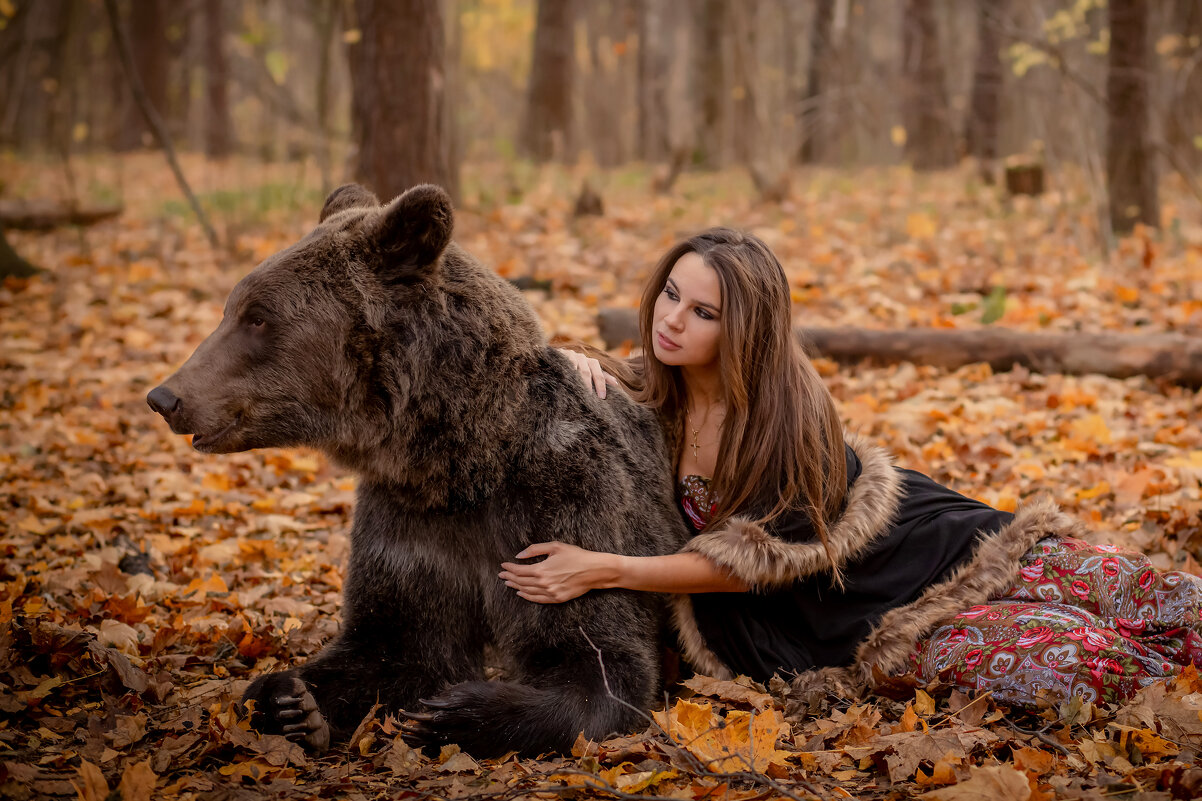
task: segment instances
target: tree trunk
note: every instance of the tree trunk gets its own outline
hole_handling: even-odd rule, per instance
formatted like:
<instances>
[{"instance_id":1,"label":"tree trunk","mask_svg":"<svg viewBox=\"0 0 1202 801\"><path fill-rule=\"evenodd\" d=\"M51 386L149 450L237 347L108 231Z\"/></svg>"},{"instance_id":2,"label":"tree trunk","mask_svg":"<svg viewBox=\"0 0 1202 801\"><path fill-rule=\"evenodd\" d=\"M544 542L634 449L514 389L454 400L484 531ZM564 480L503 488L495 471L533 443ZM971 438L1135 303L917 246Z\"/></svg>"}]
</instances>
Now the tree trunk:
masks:
<instances>
[{"instance_id":1,"label":"tree trunk","mask_svg":"<svg viewBox=\"0 0 1202 801\"><path fill-rule=\"evenodd\" d=\"M229 67L225 49L225 25L223 0L204 0L203 6L204 24L204 54L206 85L205 124L205 154L213 158L224 158L233 151L232 124L228 96Z\"/></svg>"},{"instance_id":2,"label":"tree trunk","mask_svg":"<svg viewBox=\"0 0 1202 801\"><path fill-rule=\"evenodd\" d=\"M759 10L759 0L742 0L733 8L734 14L728 18L734 46L733 58L734 84L731 95L733 101L731 107L733 140L735 156L739 163L751 165L758 154L757 142L760 137L759 111L757 105L757 18Z\"/></svg>"},{"instance_id":3,"label":"tree trunk","mask_svg":"<svg viewBox=\"0 0 1202 801\"><path fill-rule=\"evenodd\" d=\"M700 96L702 130L701 135L701 159L705 166L715 168L722 166L725 160L725 138L724 133L726 110L726 67L724 34L728 24L729 17L727 0L704 0L701 12L701 45L694 54L695 63L698 67L698 88Z\"/></svg>"},{"instance_id":4,"label":"tree trunk","mask_svg":"<svg viewBox=\"0 0 1202 801\"><path fill-rule=\"evenodd\" d=\"M11 69L11 78L7 81L0 99L0 143L14 143L16 136L16 125L19 118L28 81L33 39L31 31L36 23L35 19L37 7L30 4L19 5L15 14L0 31L0 52L3 56L6 68Z\"/></svg>"},{"instance_id":5,"label":"tree trunk","mask_svg":"<svg viewBox=\"0 0 1202 801\"><path fill-rule=\"evenodd\" d=\"M163 0L138 0L128 6L129 34L134 64L145 90L149 103L160 115L166 112L167 96L168 43L166 33L166 15ZM137 103L131 99L125 104L124 120L118 135L116 146L117 150L132 150L140 148L152 141L152 135Z\"/></svg>"},{"instance_id":6,"label":"tree trunk","mask_svg":"<svg viewBox=\"0 0 1202 801\"><path fill-rule=\"evenodd\" d=\"M797 328L797 334L812 356L821 356L850 365L868 358L886 363L905 361L951 369L978 362L988 362L995 371L1006 371L1018 365L1042 373L1098 374L1121 378L1139 375L1166 379L1189 387L1202 387L1202 339L1178 334L1143 335L1110 333L1041 334L996 328L972 330L927 329L877 330L850 328ZM599 315L600 334L607 348L639 340L636 309L604 309Z\"/></svg>"},{"instance_id":7,"label":"tree trunk","mask_svg":"<svg viewBox=\"0 0 1202 801\"><path fill-rule=\"evenodd\" d=\"M978 0L977 41L977 52L970 108L965 129L966 151L981 161L983 170L990 170L998 155L999 121L1003 79L1001 55L1002 39L1002 22L1006 12L1007 0Z\"/></svg>"},{"instance_id":8,"label":"tree trunk","mask_svg":"<svg viewBox=\"0 0 1202 801\"><path fill-rule=\"evenodd\" d=\"M669 43L664 17L666 9L665 0L639 0L638 57L638 152L641 159L648 162L658 162L664 158L669 149L667 127L667 85L669 77L667 50Z\"/></svg>"},{"instance_id":9,"label":"tree trunk","mask_svg":"<svg viewBox=\"0 0 1202 801\"><path fill-rule=\"evenodd\" d=\"M68 89L63 82L63 51L70 34L72 13L65 0L44 0L34 4L20 18L14 17L13 33L18 39L9 44L9 51L16 60L10 98L6 97L1 139L13 142L18 150L45 149L48 144L55 144L57 125Z\"/></svg>"},{"instance_id":10,"label":"tree trunk","mask_svg":"<svg viewBox=\"0 0 1202 801\"><path fill-rule=\"evenodd\" d=\"M1195 173L1202 170L1202 148L1195 143L1195 137L1202 134L1202 4L1195 0L1175 0L1172 16L1172 32L1177 35L1177 45L1167 58L1171 87L1167 97L1166 140L1180 161Z\"/></svg>"},{"instance_id":11,"label":"tree trunk","mask_svg":"<svg viewBox=\"0 0 1202 801\"><path fill-rule=\"evenodd\" d=\"M907 154L915 170L932 170L950 167L957 162L938 36L933 0L909 0L903 26L903 51L907 106Z\"/></svg>"},{"instance_id":12,"label":"tree trunk","mask_svg":"<svg viewBox=\"0 0 1202 801\"><path fill-rule=\"evenodd\" d=\"M421 182L439 183L455 197L458 192L458 169L450 160L446 105L445 36L440 0L355 0L356 20L362 39L351 48L351 58L360 60L352 72L359 154L356 175L385 201Z\"/></svg>"},{"instance_id":13,"label":"tree trunk","mask_svg":"<svg viewBox=\"0 0 1202 801\"><path fill-rule=\"evenodd\" d=\"M329 120L331 67L333 55L333 42L338 20L338 6L326 0L310 0L310 15L313 20L319 48L315 88L315 111L319 137L316 153L316 158L321 178L323 194L327 194L333 187L332 169L330 155L330 124Z\"/></svg>"},{"instance_id":14,"label":"tree trunk","mask_svg":"<svg viewBox=\"0 0 1202 801\"><path fill-rule=\"evenodd\" d=\"M539 0L525 115L521 140L525 154L539 162L565 158L570 149L569 140L571 132L571 93L574 62L573 55L573 31L574 17L572 0Z\"/></svg>"},{"instance_id":15,"label":"tree trunk","mask_svg":"<svg viewBox=\"0 0 1202 801\"><path fill-rule=\"evenodd\" d=\"M1150 137L1148 39L1148 6L1141 0L1110 0L1108 8L1110 30L1109 63L1107 83L1108 133L1107 154L1107 171L1111 227L1116 234L1130 232L1137 221L1155 227L1159 226L1159 213L1155 153Z\"/></svg>"},{"instance_id":16,"label":"tree trunk","mask_svg":"<svg viewBox=\"0 0 1202 801\"><path fill-rule=\"evenodd\" d=\"M825 116L823 106L828 105L822 93L830 90L825 79L831 73L833 58L832 36L835 5L835 0L818 0L811 25L810 38L810 60L805 91L800 115L802 135L798 158L801 163L815 163L822 158L825 135Z\"/></svg>"}]
</instances>

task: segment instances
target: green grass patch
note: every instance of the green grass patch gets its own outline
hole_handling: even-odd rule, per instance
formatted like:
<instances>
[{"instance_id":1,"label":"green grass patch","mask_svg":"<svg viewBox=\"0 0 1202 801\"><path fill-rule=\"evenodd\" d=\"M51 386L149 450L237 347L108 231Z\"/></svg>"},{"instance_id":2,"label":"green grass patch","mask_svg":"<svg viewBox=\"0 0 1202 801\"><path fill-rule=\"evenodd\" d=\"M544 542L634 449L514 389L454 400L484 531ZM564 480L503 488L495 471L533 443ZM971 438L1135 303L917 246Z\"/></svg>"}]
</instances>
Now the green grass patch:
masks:
<instances>
[{"instance_id":1,"label":"green grass patch","mask_svg":"<svg viewBox=\"0 0 1202 801\"><path fill-rule=\"evenodd\" d=\"M261 222L276 214L292 214L311 211L323 204L324 196L319 188L287 183L266 183L260 185L200 194L198 199L205 210L224 217L235 217L244 222ZM191 208L185 199L178 198L164 201L162 205L163 214L170 217L192 218Z\"/></svg>"}]
</instances>

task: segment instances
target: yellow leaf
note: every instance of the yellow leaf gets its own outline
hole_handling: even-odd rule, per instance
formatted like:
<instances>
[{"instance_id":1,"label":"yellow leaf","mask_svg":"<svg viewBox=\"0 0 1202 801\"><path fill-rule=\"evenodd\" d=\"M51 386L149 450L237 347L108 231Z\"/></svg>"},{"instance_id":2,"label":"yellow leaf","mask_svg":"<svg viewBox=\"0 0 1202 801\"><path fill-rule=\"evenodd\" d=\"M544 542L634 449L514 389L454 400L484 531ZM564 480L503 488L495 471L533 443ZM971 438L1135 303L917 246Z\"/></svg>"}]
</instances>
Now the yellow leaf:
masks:
<instances>
[{"instance_id":1,"label":"yellow leaf","mask_svg":"<svg viewBox=\"0 0 1202 801\"><path fill-rule=\"evenodd\" d=\"M1001 511L1012 512L1017 508L1018 498L1013 494L1009 492L1002 492L992 504L995 508Z\"/></svg>"},{"instance_id":2,"label":"yellow leaf","mask_svg":"<svg viewBox=\"0 0 1202 801\"><path fill-rule=\"evenodd\" d=\"M1012 472L1026 479L1035 480L1043 479L1046 474L1045 468L1037 462L1028 462L1016 465L1012 468Z\"/></svg>"},{"instance_id":3,"label":"yellow leaf","mask_svg":"<svg viewBox=\"0 0 1202 801\"><path fill-rule=\"evenodd\" d=\"M211 593L229 593L229 588L220 575L214 573L204 579L198 577L191 582L185 589L184 594L186 595L194 592L204 594Z\"/></svg>"},{"instance_id":4,"label":"yellow leaf","mask_svg":"<svg viewBox=\"0 0 1202 801\"><path fill-rule=\"evenodd\" d=\"M731 712L724 718L714 713L711 704L697 704L681 698L672 709L654 713L656 720L675 742L679 743L711 770L719 772L731 772L751 770L762 772L772 763L783 764L787 753L777 751L775 745L777 738L788 730L782 714L776 710L754 713L740 710Z\"/></svg>"},{"instance_id":5,"label":"yellow leaf","mask_svg":"<svg viewBox=\"0 0 1202 801\"><path fill-rule=\"evenodd\" d=\"M934 237L936 232L936 223L931 215L921 212L915 212L907 215L906 230L908 236L913 239L929 239Z\"/></svg>"},{"instance_id":6,"label":"yellow leaf","mask_svg":"<svg viewBox=\"0 0 1202 801\"><path fill-rule=\"evenodd\" d=\"M906 144L907 138L907 133L905 128L899 125L895 125L891 129L890 135L892 143L897 147L902 147Z\"/></svg>"},{"instance_id":7,"label":"yellow leaf","mask_svg":"<svg viewBox=\"0 0 1202 801\"><path fill-rule=\"evenodd\" d=\"M1111 487L1108 481L1103 480L1094 486L1090 488L1077 491L1076 496L1079 500L1087 500L1111 493Z\"/></svg>"},{"instance_id":8,"label":"yellow leaf","mask_svg":"<svg viewBox=\"0 0 1202 801\"><path fill-rule=\"evenodd\" d=\"M1202 450L1195 450L1188 453L1187 457L1173 457L1166 460L1164 464L1174 467L1181 467L1193 469L1202 469Z\"/></svg>"},{"instance_id":9,"label":"yellow leaf","mask_svg":"<svg viewBox=\"0 0 1202 801\"><path fill-rule=\"evenodd\" d=\"M920 786L938 786L955 784L957 780L955 770L956 764L960 761L949 754L935 762L930 776L925 775L920 769L915 775L916 784Z\"/></svg>"},{"instance_id":10,"label":"yellow leaf","mask_svg":"<svg viewBox=\"0 0 1202 801\"><path fill-rule=\"evenodd\" d=\"M918 716L914 710L912 703L908 703L897 727L895 727L894 732L908 732L915 731L919 720Z\"/></svg>"},{"instance_id":11,"label":"yellow leaf","mask_svg":"<svg viewBox=\"0 0 1202 801\"><path fill-rule=\"evenodd\" d=\"M1122 303L1127 304L1133 304L1138 302L1140 297L1140 290L1135 287L1118 286L1115 289L1116 298Z\"/></svg>"},{"instance_id":12,"label":"yellow leaf","mask_svg":"<svg viewBox=\"0 0 1202 801\"><path fill-rule=\"evenodd\" d=\"M913 707L915 713L919 716L929 716L934 714L936 710L934 698L921 689L916 689L915 694L915 699Z\"/></svg>"},{"instance_id":13,"label":"yellow leaf","mask_svg":"<svg viewBox=\"0 0 1202 801\"><path fill-rule=\"evenodd\" d=\"M150 759L143 762L131 764L127 764L118 788L122 801L151 801L158 778L150 766Z\"/></svg>"},{"instance_id":14,"label":"yellow leaf","mask_svg":"<svg viewBox=\"0 0 1202 801\"><path fill-rule=\"evenodd\" d=\"M71 781L81 801L105 801L109 794L108 786L101 770L98 766L86 760L81 758L81 763L78 769L78 781Z\"/></svg>"},{"instance_id":15,"label":"yellow leaf","mask_svg":"<svg viewBox=\"0 0 1202 801\"><path fill-rule=\"evenodd\" d=\"M969 779L952 786L931 791L916 797L930 801L969 801L969 799L989 799L989 801L1027 801L1032 794L1027 775L1008 765L995 765L986 767L974 767Z\"/></svg>"},{"instance_id":16,"label":"yellow leaf","mask_svg":"<svg viewBox=\"0 0 1202 801\"><path fill-rule=\"evenodd\" d=\"M638 793L658 783L679 776L678 772L672 768L664 770L655 770L641 771L624 775L618 778L617 782L613 784L618 790L630 794Z\"/></svg>"},{"instance_id":17,"label":"yellow leaf","mask_svg":"<svg viewBox=\"0 0 1202 801\"><path fill-rule=\"evenodd\" d=\"M47 534L53 525L48 521L43 521L29 513L18 522L18 527L27 532L42 535Z\"/></svg>"},{"instance_id":18,"label":"yellow leaf","mask_svg":"<svg viewBox=\"0 0 1202 801\"><path fill-rule=\"evenodd\" d=\"M361 41L362 37L362 31L358 28L346 30L343 34L343 42L347 44L355 44Z\"/></svg>"},{"instance_id":19,"label":"yellow leaf","mask_svg":"<svg viewBox=\"0 0 1202 801\"><path fill-rule=\"evenodd\" d=\"M207 473L202 480L202 486L207 489L223 492L228 491L231 485L230 478L227 474L219 473Z\"/></svg>"},{"instance_id":20,"label":"yellow leaf","mask_svg":"<svg viewBox=\"0 0 1202 801\"><path fill-rule=\"evenodd\" d=\"M1071 429L1075 437L1088 441L1092 441L1101 444L1111 444L1113 440L1110 430L1104 418L1098 413L1072 422Z\"/></svg>"}]
</instances>

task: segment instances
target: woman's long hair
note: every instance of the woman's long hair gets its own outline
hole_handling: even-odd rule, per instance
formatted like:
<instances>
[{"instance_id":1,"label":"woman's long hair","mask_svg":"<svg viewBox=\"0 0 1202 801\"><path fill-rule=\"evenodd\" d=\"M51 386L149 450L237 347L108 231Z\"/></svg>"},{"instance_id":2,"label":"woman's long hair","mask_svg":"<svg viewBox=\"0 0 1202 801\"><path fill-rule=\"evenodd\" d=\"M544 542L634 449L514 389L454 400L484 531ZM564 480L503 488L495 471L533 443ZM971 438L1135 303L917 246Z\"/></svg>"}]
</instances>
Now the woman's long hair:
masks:
<instances>
[{"instance_id":1,"label":"woman's long hair","mask_svg":"<svg viewBox=\"0 0 1202 801\"><path fill-rule=\"evenodd\" d=\"M658 411L678 445L673 460L678 465L688 399L680 370L658 361L653 350L654 306L674 265L684 254L695 253L718 274L721 293L719 365L726 411L711 488L718 501L709 526L719 525L736 513L756 510L763 525L788 512L804 511L829 556L828 523L838 516L845 500L847 471L842 427L833 399L792 331L789 284L780 263L765 243L755 236L726 228L714 228L678 243L662 257L649 280L641 302L639 323L644 357L637 379L627 384L634 399ZM841 574L832 558L836 582Z\"/></svg>"}]
</instances>

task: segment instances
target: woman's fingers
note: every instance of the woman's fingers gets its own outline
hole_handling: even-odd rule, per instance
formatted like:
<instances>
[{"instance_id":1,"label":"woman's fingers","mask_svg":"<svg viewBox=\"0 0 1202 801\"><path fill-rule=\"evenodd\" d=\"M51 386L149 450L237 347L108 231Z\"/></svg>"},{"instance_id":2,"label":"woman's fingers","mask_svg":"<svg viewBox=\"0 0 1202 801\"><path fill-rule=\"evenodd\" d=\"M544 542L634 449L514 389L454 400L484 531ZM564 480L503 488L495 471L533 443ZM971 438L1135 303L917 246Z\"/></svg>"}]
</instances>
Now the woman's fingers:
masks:
<instances>
[{"instance_id":1,"label":"woman's fingers","mask_svg":"<svg viewBox=\"0 0 1202 801\"><path fill-rule=\"evenodd\" d=\"M600 398L605 399L607 392L607 386L616 386L620 385L615 377L605 372L598 359L586 356L573 350L560 348L559 351L568 359L587 387L593 390Z\"/></svg>"},{"instance_id":2,"label":"woman's fingers","mask_svg":"<svg viewBox=\"0 0 1202 801\"><path fill-rule=\"evenodd\" d=\"M591 383L598 397L602 399L606 398L606 387L605 374L601 367L600 362L594 358L588 358L587 365L590 373Z\"/></svg>"},{"instance_id":3,"label":"woman's fingers","mask_svg":"<svg viewBox=\"0 0 1202 801\"><path fill-rule=\"evenodd\" d=\"M531 544L515 555L515 558L523 559L541 555L549 555L559 550L562 544L556 541L549 541Z\"/></svg>"}]
</instances>

